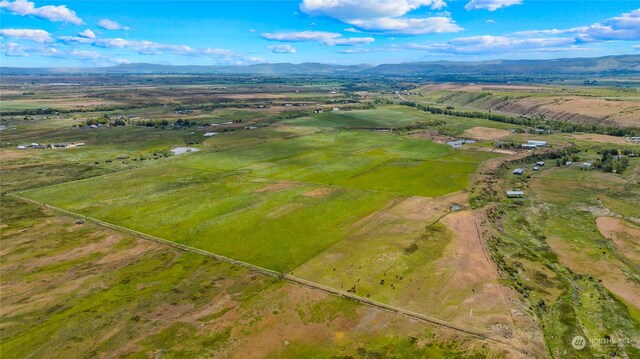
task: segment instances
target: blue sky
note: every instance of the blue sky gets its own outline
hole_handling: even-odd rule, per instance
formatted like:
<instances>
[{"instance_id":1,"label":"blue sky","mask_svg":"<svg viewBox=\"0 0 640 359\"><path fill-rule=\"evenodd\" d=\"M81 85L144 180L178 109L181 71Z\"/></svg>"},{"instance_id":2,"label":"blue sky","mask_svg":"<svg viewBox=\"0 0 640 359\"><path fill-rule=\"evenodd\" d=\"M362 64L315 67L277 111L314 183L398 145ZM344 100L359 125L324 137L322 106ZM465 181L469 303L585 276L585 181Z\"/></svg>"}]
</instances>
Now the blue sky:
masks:
<instances>
[{"instance_id":1,"label":"blue sky","mask_svg":"<svg viewBox=\"0 0 640 359\"><path fill-rule=\"evenodd\" d=\"M97 1L0 0L0 61L3 66L102 66L140 62L171 64L218 65L247 64L265 62L315 62L349 64L366 63L372 64L440 60L531 59L567 57L588 57L621 54L640 54L640 1L455 0L308 0L286 1Z\"/></svg>"}]
</instances>

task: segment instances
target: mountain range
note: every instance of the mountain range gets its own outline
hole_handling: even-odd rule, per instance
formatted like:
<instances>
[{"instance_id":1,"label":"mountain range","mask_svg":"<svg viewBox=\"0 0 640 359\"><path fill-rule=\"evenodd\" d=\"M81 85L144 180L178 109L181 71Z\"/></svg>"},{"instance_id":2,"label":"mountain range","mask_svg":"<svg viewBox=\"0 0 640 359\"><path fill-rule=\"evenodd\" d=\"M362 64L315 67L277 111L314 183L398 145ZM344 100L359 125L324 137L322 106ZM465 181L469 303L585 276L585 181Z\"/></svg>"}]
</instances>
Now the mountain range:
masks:
<instances>
[{"instance_id":1,"label":"mountain range","mask_svg":"<svg viewBox=\"0 0 640 359\"><path fill-rule=\"evenodd\" d=\"M330 75L350 74L373 75L389 75L408 76L442 74L527 75L550 74L640 74L640 55L620 55L594 58L570 58L543 60L497 60L466 62L440 61L402 63L396 64L383 64L375 66L363 64L357 65L336 65L317 63L303 63L299 64L283 63L267 63L237 66L166 65L145 63L123 64L106 67L48 68L22 67L0 67L0 75L44 75L81 73L102 74L143 74L147 73L162 74L240 74L285 75L323 74Z\"/></svg>"}]
</instances>

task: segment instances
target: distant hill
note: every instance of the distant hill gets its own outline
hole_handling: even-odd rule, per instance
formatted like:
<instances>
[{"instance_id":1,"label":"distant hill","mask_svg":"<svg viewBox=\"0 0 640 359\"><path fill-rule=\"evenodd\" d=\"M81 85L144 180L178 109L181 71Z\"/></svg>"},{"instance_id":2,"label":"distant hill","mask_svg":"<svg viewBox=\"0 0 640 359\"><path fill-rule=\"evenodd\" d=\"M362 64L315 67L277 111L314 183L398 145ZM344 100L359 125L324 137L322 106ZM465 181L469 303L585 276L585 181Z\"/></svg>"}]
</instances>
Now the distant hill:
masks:
<instances>
[{"instance_id":1,"label":"distant hill","mask_svg":"<svg viewBox=\"0 0 640 359\"><path fill-rule=\"evenodd\" d=\"M303 63L299 64L283 63L267 63L239 66L208 66L186 65L166 65L142 63L136 63L132 64L124 64L108 67L66 68L12 68L6 67L0 68L0 72L4 75L27 75L84 73L105 74L142 74L146 73L163 74L204 74L209 73L216 74L276 74L280 75L285 74L328 74L355 73L373 67L369 65L333 65L317 63Z\"/></svg>"},{"instance_id":2,"label":"distant hill","mask_svg":"<svg viewBox=\"0 0 640 359\"><path fill-rule=\"evenodd\" d=\"M546 74L553 73L557 74L602 73L640 73L640 55L624 55L620 56L611 56L595 58L571 58L544 60L497 60L473 62L453 62L447 61L406 63L396 64L383 64L363 71L364 73L377 74L413 75L418 74L485 74L489 75L496 74Z\"/></svg>"},{"instance_id":3,"label":"distant hill","mask_svg":"<svg viewBox=\"0 0 640 359\"><path fill-rule=\"evenodd\" d=\"M318 63L303 63L299 64L283 63L267 63L239 66L224 66L166 65L142 63L124 64L108 67L64 68L21 68L1 67L0 71L1 75L33 75L85 73L100 74L142 74L146 73L167 74L256 74L270 75L323 74L329 75L348 74L377 75L398 75L403 76L445 74L495 75L580 74L640 74L640 55L622 55L593 58L571 58L544 60L498 60L471 62L459 62L443 61L385 64L374 66L364 64L358 65L334 65Z\"/></svg>"}]
</instances>

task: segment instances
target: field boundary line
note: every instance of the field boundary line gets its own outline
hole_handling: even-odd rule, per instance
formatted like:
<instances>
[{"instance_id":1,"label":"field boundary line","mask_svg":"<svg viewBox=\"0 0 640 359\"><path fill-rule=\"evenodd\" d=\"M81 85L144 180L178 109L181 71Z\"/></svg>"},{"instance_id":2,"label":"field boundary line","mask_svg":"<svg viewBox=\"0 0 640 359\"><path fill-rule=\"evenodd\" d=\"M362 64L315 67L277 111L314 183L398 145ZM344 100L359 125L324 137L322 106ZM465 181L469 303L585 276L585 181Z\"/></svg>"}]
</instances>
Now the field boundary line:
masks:
<instances>
[{"instance_id":1,"label":"field boundary line","mask_svg":"<svg viewBox=\"0 0 640 359\"><path fill-rule=\"evenodd\" d=\"M463 328L449 322L418 313L405 309L376 301L314 282L291 275L279 272L238 260L210 252L141 232L70 211L15 194L6 194L9 196L24 202L41 206L59 213L69 216L79 218L90 221L98 225L132 235L139 238L170 246L183 251L197 254L214 259L218 261L240 266L248 269L277 279L284 280L297 285L320 291L337 296L386 311L401 315L426 323L435 325L464 334L472 336L492 343L512 346L502 341L488 337L486 334L469 329Z\"/></svg>"}]
</instances>

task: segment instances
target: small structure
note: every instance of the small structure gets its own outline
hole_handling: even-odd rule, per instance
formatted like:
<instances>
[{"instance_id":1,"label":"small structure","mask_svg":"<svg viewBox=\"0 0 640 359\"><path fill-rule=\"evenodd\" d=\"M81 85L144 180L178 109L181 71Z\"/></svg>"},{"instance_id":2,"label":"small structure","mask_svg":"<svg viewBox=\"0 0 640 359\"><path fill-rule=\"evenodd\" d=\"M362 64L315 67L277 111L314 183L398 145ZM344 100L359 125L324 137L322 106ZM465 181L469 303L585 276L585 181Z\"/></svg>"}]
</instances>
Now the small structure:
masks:
<instances>
[{"instance_id":1,"label":"small structure","mask_svg":"<svg viewBox=\"0 0 640 359\"><path fill-rule=\"evenodd\" d=\"M536 166L540 166L538 167L544 166L545 162L544 161L540 161L536 163Z\"/></svg>"},{"instance_id":2,"label":"small structure","mask_svg":"<svg viewBox=\"0 0 640 359\"><path fill-rule=\"evenodd\" d=\"M23 150L27 148L25 145L21 145L17 146L17 148Z\"/></svg>"},{"instance_id":3,"label":"small structure","mask_svg":"<svg viewBox=\"0 0 640 359\"><path fill-rule=\"evenodd\" d=\"M573 162L571 161L566 161L565 164L565 166L569 166L572 165Z\"/></svg>"},{"instance_id":4,"label":"small structure","mask_svg":"<svg viewBox=\"0 0 640 359\"><path fill-rule=\"evenodd\" d=\"M520 190L507 190L506 192L506 196L509 198L523 198L524 196L524 192Z\"/></svg>"},{"instance_id":5,"label":"small structure","mask_svg":"<svg viewBox=\"0 0 640 359\"><path fill-rule=\"evenodd\" d=\"M533 145L537 147L544 147L548 144L547 143L546 141L532 140L528 140L527 144L529 145Z\"/></svg>"},{"instance_id":6,"label":"small structure","mask_svg":"<svg viewBox=\"0 0 640 359\"><path fill-rule=\"evenodd\" d=\"M633 143L640 144L640 137L627 137L626 140L628 142Z\"/></svg>"},{"instance_id":7,"label":"small structure","mask_svg":"<svg viewBox=\"0 0 640 359\"><path fill-rule=\"evenodd\" d=\"M524 171L524 169L520 168L516 168L512 173L515 175L522 175Z\"/></svg>"},{"instance_id":8,"label":"small structure","mask_svg":"<svg viewBox=\"0 0 640 359\"><path fill-rule=\"evenodd\" d=\"M447 144L448 145L454 148L458 148L462 147L462 145L469 143L476 143L477 141L469 139L457 139L459 140L448 141Z\"/></svg>"},{"instance_id":9,"label":"small structure","mask_svg":"<svg viewBox=\"0 0 640 359\"><path fill-rule=\"evenodd\" d=\"M85 220L81 218L79 220L78 218L75 222L75 224L79 224L78 225L86 223L85 222Z\"/></svg>"},{"instance_id":10,"label":"small structure","mask_svg":"<svg viewBox=\"0 0 640 359\"><path fill-rule=\"evenodd\" d=\"M202 136L206 137L210 137L214 136L218 134L217 132L207 132Z\"/></svg>"},{"instance_id":11,"label":"small structure","mask_svg":"<svg viewBox=\"0 0 640 359\"><path fill-rule=\"evenodd\" d=\"M69 144L67 143L53 143L51 146L54 148L65 148L69 147Z\"/></svg>"},{"instance_id":12,"label":"small structure","mask_svg":"<svg viewBox=\"0 0 640 359\"><path fill-rule=\"evenodd\" d=\"M537 171L541 168L538 166L534 166L533 169L535 171Z\"/></svg>"},{"instance_id":13,"label":"small structure","mask_svg":"<svg viewBox=\"0 0 640 359\"><path fill-rule=\"evenodd\" d=\"M521 147L525 149L533 149L537 148L537 146L532 144L522 144Z\"/></svg>"},{"instance_id":14,"label":"small structure","mask_svg":"<svg viewBox=\"0 0 640 359\"><path fill-rule=\"evenodd\" d=\"M590 169L592 168L592 164L588 162L585 162L581 164L581 168L584 169Z\"/></svg>"}]
</instances>

